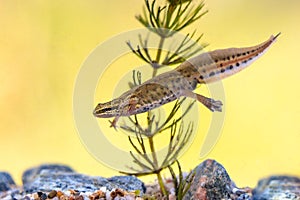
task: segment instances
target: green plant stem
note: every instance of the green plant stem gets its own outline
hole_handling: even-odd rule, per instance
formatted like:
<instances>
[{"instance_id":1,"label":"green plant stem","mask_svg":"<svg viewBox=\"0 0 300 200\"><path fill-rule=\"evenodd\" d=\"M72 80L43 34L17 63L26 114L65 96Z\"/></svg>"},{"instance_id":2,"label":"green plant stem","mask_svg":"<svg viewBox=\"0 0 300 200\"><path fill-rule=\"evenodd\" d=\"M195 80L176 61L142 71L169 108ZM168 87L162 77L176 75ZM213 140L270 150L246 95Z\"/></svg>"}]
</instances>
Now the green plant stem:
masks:
<instances>
[{"instance_id":1,"label":"green plant stem","mask_svg":"<svg viewBox=\"0 0 300 200\"><path fill-rule=\"evenodd\" d=\"M168 192L166 190L161 174L161 169L157 169L159 168L158 163L158 162L155 149L154 145L153 136L152 136L148 138L149 140L149 145L150 147L153 160L153 163L155 168L155 172L157 176L158 182L161 189L163 195L167 197L168 200Z\"/></svg>"},{"instance_id":2,"label":"green plant stem","mask_svg":"<svg viewBox=\"0 0 300 200\"><path fill-rule=\"evenodd\" d=\"M153 69L153 72L152 77L155 77L157 73L157 69L155 69L157 68Z\"/></svg>"},{"instance_id":3,"label":"green plant stem","mask_svg":"<svg viewBox=\"0 0 300 200\"><path fill-rule=\"evenodd\" d=\"M163 181L160 171L156 173L157 175L158 183L159 183L162 194L168 199L170 199L168 197L168 193L163 182Z\"/></svg>"},{"instance_id":4,"label":"green plant stem","mask_svg":"<svg viewBox=\"0 0 300 200\"><path fill-rule=\"evenodd\" d=\"M154 145L153 136L151 136L147 139L149 139L149 144L153 160L153 163L155 167L155 170L159 169L158 168L158 162L155 149Z\"/></svg>"},{"instance_id":5,"label":"green plant stem","mask_svg":"<svg viewBox=\"0 0 300 200\"><path fill-rule=\"evenodd\" d=\"M160 39L157 53L156 58L156 60L155 60L158 65L159 62L161 57L163 45L165 40L165 37L161 36ZM155 77L157 73L157 68L153 68L153 72L152 77Z\"/></svg>"},{"instance_id":6,"label":"green plant stem","mask_svg":"<svg viewBox=\"0 0 300 200\"><path fill-rule=\"evenodd\" d=\"M156 58L156 62L159 63L162 51L162 49L165 39L166 38L161 36L159 44Z\"/></svg>"}]
</instances>

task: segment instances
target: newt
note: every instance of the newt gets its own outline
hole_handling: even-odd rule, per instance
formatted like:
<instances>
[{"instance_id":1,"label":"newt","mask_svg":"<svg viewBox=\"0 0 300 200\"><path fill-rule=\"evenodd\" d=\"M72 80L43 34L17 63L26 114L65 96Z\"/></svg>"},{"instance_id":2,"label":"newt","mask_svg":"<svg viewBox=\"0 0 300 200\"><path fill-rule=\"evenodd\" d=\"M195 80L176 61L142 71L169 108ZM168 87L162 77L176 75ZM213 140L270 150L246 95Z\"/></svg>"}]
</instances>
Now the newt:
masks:
<instances>
[{"instance_id":1,"label":"newt","mask_svg":"<svg viewBox=\"0 0 300 200\"><path fill-rule=\"evenodd\" d=\"M128 116L146 112L182 97L187 97L192 98L198 101L213 112L215 111L222 112L222 102L193 92L197 85L198 84L205 84L220 80L237 73L247 67L264 53L276 39L281 34L279 33L273 37L273 35L266 41L253 47L232 48L210 51L194 57L184 62L173 70L163 73L148 80L140 85L136 86L124 93L119 97L105 103L99 103L94 110L93 113L95 117L104 118L114 118L110 126L115 128L119 117L124 116Z\"/></svg>"}]
</instances>

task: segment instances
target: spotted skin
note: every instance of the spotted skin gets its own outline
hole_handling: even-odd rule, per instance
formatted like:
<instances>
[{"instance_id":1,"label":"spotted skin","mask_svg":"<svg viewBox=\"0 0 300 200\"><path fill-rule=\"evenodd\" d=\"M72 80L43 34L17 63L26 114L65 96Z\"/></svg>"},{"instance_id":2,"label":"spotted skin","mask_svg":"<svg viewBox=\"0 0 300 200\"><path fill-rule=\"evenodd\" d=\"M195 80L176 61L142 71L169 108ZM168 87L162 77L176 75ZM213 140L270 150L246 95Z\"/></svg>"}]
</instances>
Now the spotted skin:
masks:
<instances>
[{"instance_id":1,"label":"spotted skin","mask_svg":"<svg viewBox=\"0 0 300 200\"><path fill-rule=\"evenodd\" d=\"M280 33L275 36L271 36L268 40L256 46L243 48L232 48L212 51L202 54L184 62L173 70L159 75L127 91L117 98L105 103L99 103L93 111L94 117L105 118L115 117L110 126L115 127L120 116L128 116L141 113L148 111L175 100L182 96L196 99L213 112L216 111L222 112L222 102L192 92L196 87L197 84L209 83L221 80L238 72L244 69L261 56L270 46L280 34Z\"/></svg>"}]
</instances>

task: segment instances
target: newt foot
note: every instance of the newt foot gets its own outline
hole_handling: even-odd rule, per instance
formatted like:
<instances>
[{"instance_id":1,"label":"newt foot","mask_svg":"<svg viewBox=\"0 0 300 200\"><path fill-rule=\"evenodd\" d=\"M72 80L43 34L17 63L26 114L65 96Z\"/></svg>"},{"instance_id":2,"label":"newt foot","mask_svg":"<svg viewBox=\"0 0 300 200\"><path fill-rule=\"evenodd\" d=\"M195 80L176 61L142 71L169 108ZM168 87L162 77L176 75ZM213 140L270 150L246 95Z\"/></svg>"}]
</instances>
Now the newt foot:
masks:
<instances>
[{"instance_id":1,"label":"newt foot","mask_svg":"<svg viewBox=\"0 0 300 200\"><path fill-rule=\"evenodd\" d=\"M206 107L212 111L213 112L215 111L222 112L222 108L223 104L222 101L218 100L215 100L211 98L208 98L206 104L205 102Z\"/></svg>"}]
</instances>

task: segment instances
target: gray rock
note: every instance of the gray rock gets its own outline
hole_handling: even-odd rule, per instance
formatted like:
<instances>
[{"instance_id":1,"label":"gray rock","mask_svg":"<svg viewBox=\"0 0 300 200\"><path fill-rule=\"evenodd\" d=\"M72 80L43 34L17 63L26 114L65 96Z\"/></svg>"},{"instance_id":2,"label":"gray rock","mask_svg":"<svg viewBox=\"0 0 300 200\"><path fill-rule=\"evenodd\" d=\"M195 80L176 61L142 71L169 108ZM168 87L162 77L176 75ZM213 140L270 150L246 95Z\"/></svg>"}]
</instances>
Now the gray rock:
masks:
<instances>
[{"instance_id":1,"label":"gray rock","mask_svg":"<svg viewBox=\"0 0 300 200\"><path fill-rule=\"evenodd\" d=\"M0 172L0 192L2 192L10 190L11 188L16 186L14 181L9 173L5 172Z\"/></svg>"},{"instance_id":2,"label":"gray rock","mask_svg":"<svg viewBox=\"0 0 300 200\"><path fill-rule=\"evenodd\" d=\"M195 176L188 191L184 197L184 200L196 199L199 200L222 199L247 200L251 200L250 188L241 189L236 187L223 166L214 160L206 160L195 168Z\"/></svg>"},{"instance_id":3,"label":"gray rock","mask_svg":"<svg viewBox=\"0 0 300 200\"><path fill-rule=\"evenodd\" d=\"M300 178L296 177L288 176L271 176L271 177L260 180L257 186L253 191L253 200L300 200Z\"/></svg>"},{"instance_id":4,"label":"gray rock","mask_svg":"<svg viewBox=\"0 0 300 200\"><path fill-rule=\"evenodd\" d=\"M23 187L26 193L41 192L49 192L53 190L57 190L66 191L72 189L81 192L93 192L100 189L101 187L105 187L108 190L119 188L123 189L127 191L134 191L139 190L142 195L145 191L144 183L135 177L131 176L118 176L109 178L105 178L96 176L89 176L72 172L68 172L56 170L57 168L53 171L53 168L49 167L51 168L40 170L31 169L30 171L39 171L39 173L31 173L35 176L26 176ZM40 169L40 167L37 168Z\"/></svg>"},{"instance_id":5,"label":"gray rock","mask_svg":"<svg viewBox=\"0 0 300 200\"><path fill-rule=\"evenodd\" d=\"M22 180L23 184L26 184L31 182L44 170L49 170L53 173L58 172L74 172L73 169L68 166L59 164L44 164L37 167L31 168L25 171L22 176Z\"/></svg>"},{"instance_id":6,"label":"gray rock","mask_svg":"<svg viewBox=\"0 0 300 200\"><path fill-rule=\"evenodd\" d=\"M107 180L112 183L116 185L121 186L119 187L128 191L133 191L138 189L135 188L139 188L140 191L144 193L146 190L146 188L143 182L136 178L137 177L131 176L116 176L112 177L107 179ZM126 189L121 187L126 186Z\"/></svg>"}]
</instances>

